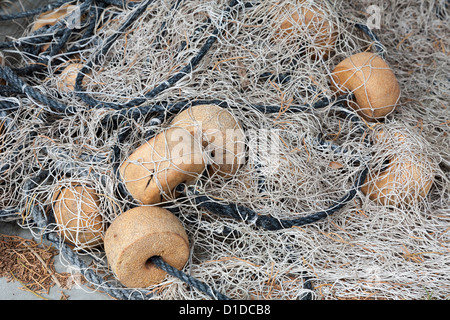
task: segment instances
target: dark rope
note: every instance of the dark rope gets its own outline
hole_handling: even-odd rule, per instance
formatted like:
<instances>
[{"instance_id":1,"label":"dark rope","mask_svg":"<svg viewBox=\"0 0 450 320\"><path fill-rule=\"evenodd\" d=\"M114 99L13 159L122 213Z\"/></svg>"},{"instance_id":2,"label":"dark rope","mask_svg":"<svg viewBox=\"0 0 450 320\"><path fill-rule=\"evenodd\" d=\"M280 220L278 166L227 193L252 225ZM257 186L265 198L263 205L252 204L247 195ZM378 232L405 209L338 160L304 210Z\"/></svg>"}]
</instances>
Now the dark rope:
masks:
<instances>
[{"instance_id":1,"label":"dark rope","mask_svg":"<svg viewBox=\"0 0 450 320\"><path fill-rule=\"evenodd\" d=\"M377 52L384 60L384 55L385 49L381 42L380 41L377 35L367 26L366 25L357 23L356 26L357 27L365 33L373 42L373 43L375 50L376 54Z\"/></svg>"},{"instance_id":2,"label":"dark rope","mask_svg":"<svg viewBox=\"0 0 450 320\"><path fill-rule=\"evenodd\" d=\"M111 5L123 8L127 7L132 8L140 4L137 2L131 2L128 0L96 0L99 2L109 5Z\"/></svg>"},{"instance_id":3,"label":"dark rope","mask_svg":"<svg viewBox=\"0 0 450 320\"><path fill-rule=\"evenodd\" d=\"M67 3L74 2L74 0L59 0L61 1L56 1L49 4L45 6L36 8L31 10L15 13L3 15L0 15L0 21L19 19L37 15L44 12L52 10L58 8Z\"/></svg>"},{"instance_id":4,"label":"dark rope","mask_svg":"<svg viewBox=\"0 0 450 320\"><path fill-rule=\"evenodd\" d=\"M364 168L359 174L353 186L349 192L326 209L295 219L281 219L275 218L269 215L259 215L250 208L218 200L206 195L202 195L195 191L192 187L188 187L188 192L194 194L189 198L192 199L197 206L204 208L213 213L218 215L253 224L266 230L273 231L289 228L296 226L301 226L318 222L336 213L341 209L356 196L357 192L363 184L368 172L368 168Z\"/></svg>"},{"instance_id":5,"label":"dark rope","mask_svg":"<svg viewBox=\"0 0 450 320\"><path fill-rule=\"evenodd\" d=\"M82 49L85 45L91 41L89 38L95 34L95 30L97 22L101 16L105 9L105 3L100 3L96 6L92 6L89 12L88 17L89 24L81 37L77 41L73 46L67 49L67 56L77 51Z\"/></svg>"},{"instance_id":6,"label":"dark rope","mask_svg":"<svg viewBox=\"0 0 450 320\"><path fill-rule=\"evenodd\" d=\"M54 33L55 34L47 33L39 34L33 35L33 34L25 39L21 39L10 41L0 42L0 49L5 49L16 48L33 46L41 43L50 41L56 35L60 34L63 30L59 30Z\"/></svg>"},{"instance_id":7,"label":"dark rope","mask_svg":"<svg viewBox=\"0 0 450 320\"><path fill-rule=\"evenodd\" d=\"M135 300L152 297L147 290L123 289L113 287L113 285L108 283L100 276L91 270L87 266L70 247L67 246L55 232L51 232L44 235L48 240L52 242L55 246L71 264L79 268L79 271L91 282L97 285L106 292L119 299L131 299ZM158 268L194 287L215 299L222 300L230 300L228 297L215 290L205 283L173 267L164 261L159 257L154 257L150 259ZM25 201L27 203L32 200L32 193L35 188L52 176L50 171L46 170L42 170L32 177L27 180L24 185ZM44 230L49 226L49 218L43 213L43 209L37 205L32 205L30 210L32 218L38 227ZM17 212L23 211L17 208L9 208L0 211L0 221L6 221L12 217L17 217ZM66 173L73 174L71 168L65 168ZM85 174L88 174L89 170L86 170ZM78 172L76 168L74 170Z\"/></svg>"},{"instance_id":8,"label":"dark rope","mask_svg":"<svg viewBox=\"0 0 450 320\"><path fill-rule=\"evenodd\" d=\"M31 98L36 100L48 106L55 112L59 113L72 114L76 114L76 109L73 107L67 106L39 92L27 84L14 73L11 68L5 66L1 67L0 65L0 78L4 79L8 84L10 86Z\"/></svg>"},{"instance_id":9,"label":"dark rope","mask_svg":"<svg viewBox=\"0 0 450 320\"><path fill-rule=\"evenodd\" d=\"M28 48L38 46L60 36L65 33L67 29L71 29L65 23L66 18L57 22L52 26L44 26L34 32L26 38L10 41L0 42L0 49L26 47ZM85 32L78 41L84 40L92 36L100 13L104 10L104 4L100 3L96 6L91 5L94 0L88 0L81 4L79 12L81 18L85 12L90 7L88 18L88 26ZM76 51L81 45L76 45L72 48L68 49L66 54L69 55L71 51ZM47 49L46 56L49 52Z\"/></svg>"},{"instance_id":10,"label":"dark rope","mask_svg":"<svg viewBox=\"0 0 450 320\"><path fill-rule=\"evenodd\" d=\"M59 53L60 51L66 44L73 31L72 29L68 28L63 31L61 36L56 43L52 42L46 50L35 63L22 68L18 68L12 69L16 75L27 75L32 73L43 69L47 67L51 57L52 57Z\"/></svg>"},{"instance_id":11,"label":"dark rope","mask_svg":"<svg viewBox=\"0 0 450 320\"><path fill-rule=\"evenodd\" d=\"M225 108L233 108L233 106L223 100L213 99L204 100L186 100L171 104L162 102L158 104L154 104L128 108L123 108L105 116L102 120L102 125L106 125L109 121L117 121L122 117L136 119L152 114L157 114L154 116L162 122L169 113L175 114L193 106L208 104L216 105ZM334 99L324 97L311 104L297 105L290 105L287 111L293 113L300 112L304 112L308 110L320 109L330 106L339 104L345 101L353 99L354 95L351 93L340 96ZM247 108L250 110L257 110L263 114L277 113L285 111L282 106L254 105L245 105L241 104L239 108ZM352 116L358 118L355 114Z\"/></svg>"},{"instance_id":12,"label":"dark rope","mask_svg":"<svg viewBox=\"0 0 450 320\"><path fill-rule=\"evenodd\" d=\"M179 279L193 287L198 289L214 299L221 300L231 300L230 298L223 294L217 291L212 288L207 284L177 269L165 262L160 256L155 256L149 259L154 264L159 268L163 270L169 274Z\"/></svg>"},{"instance_id":13,"label":"dark rope","mask_svg":"<svg viewBox=\"0 0 450 320\"><path fill-rule=\"evenodd\" d=\"M312 300L312 294L313 288L311 279L308 277L304 277L304 283L303 285L304 289L308 290L308 292L302 296L301 300Z\"/></svg>"},{"instance_id":14,"label":"dark rope","mask_svg":"<svg viewBox=\"0 0 450 320\"><path fill-rule=\"evenodd\" d=\"M355 26L368 36L373 42L374 48L376 53L379 54L383 59L384 57L385 47L383 46L378 37L368 26L362 23L355 23L354 26ZM339 17L343 18L343 13L339 10L334 10L338 15ZM331 0L328 0L328 3L333 7L335 6L334 5Z\"/></svg>"},{"instance_id":15,"label":"dark rope","mask_svg":"<svg viewBox=\"0 0 450 320\"><path fill-rule=\"evenodd\" d=\"M361 168L350 190L343 196L326 209L295 219L281 219L275 218L269 215L259 215L250 208L231 203L220 201L209 196L200 194L191 186L187 187L185 194L192 194L191 198L197 206L202 207L215 214L232 218L236 220L252 223L264 229L272 231L290 228L294 226L301 226L314 223L324 219L329 216L335 214L354 198L364 183L369 170L367 160L353 155L354 162L360 163ZM344 101L354 96L350 93L340 97L332 103L326 98L316 104L315 108L321 108L327 105L338 106ZM356 123L359 128L360 133L364 138L364 144L368 144L368 136L364 135L365 131L361 119L348 110L346 113L350 114L350 120ZM318 146L327 148L330 147L334 152L343 153L348 153L348 150L342 148L328 143L321 138L316 139ZM263 188L260 184L258 188Z\"/></svg>"},{"instance_id":16,"label":"dark rope","mask_svg":"<svg viewBox=\"0 0 450 320\"><path fill-rule=\"evenodd\" d=\"M47 67L50 61L50 59L60 52L67 43L70 37L74 31L74 28L70 27L59 28L65 25L65 20L60 20L62 21L57 22L55 26L58 29L55 33L55 37L59 37L57 41L52 41L52 42L45 52L42 53L37 61L31 65L27 66L23 68L11 69L18 75L27 75ZM79 13L81 17L85 12L89 10L92 4L93 0L87 0L80 5Z\"/></svg>"},{"instance_id":17,"label":"dark rope","mask_svg":"<svg viewBox=\"0 0 450 320\"><path fill-rule=\"evenodd\" d=\"M104 56L121 35L123 35L130 25L135 21L145 12L147 8L154 0L147 0L139 6L133 12L114 34L107 39L106 39L105 43L97 53L79 72L76 78L75 85L75 90L77 95L87 104L92 107L101 107L105 108L118 109L122 107L118 104L110 103L103 103L98 101L84 93L82 86L82 84L85 74L88 74L94 63L98 63L100 58Z\"/></svg>"},{"instance_id":18,"label":"dark rope","mask_svg":"<svg viewBox=\"0 0 450 320\"><path fill-rule=\"evenodd\" d=\"M0 222L6 222L16 220L22 217L18 214L22 211L18 210L18 208L14 207L9 207L11 208L7 208L0 210Z\"/></svg>"}]
</instances>

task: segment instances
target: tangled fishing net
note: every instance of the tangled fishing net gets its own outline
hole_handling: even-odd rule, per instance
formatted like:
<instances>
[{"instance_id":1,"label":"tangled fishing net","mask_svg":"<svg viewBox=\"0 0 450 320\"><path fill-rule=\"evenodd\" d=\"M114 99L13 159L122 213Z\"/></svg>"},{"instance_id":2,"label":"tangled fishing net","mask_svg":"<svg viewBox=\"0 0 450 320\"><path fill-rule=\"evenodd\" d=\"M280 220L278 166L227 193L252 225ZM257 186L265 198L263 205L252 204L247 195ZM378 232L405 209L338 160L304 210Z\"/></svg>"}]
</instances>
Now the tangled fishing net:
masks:
<instances>
[{"instance_id":1,"label":"tangled fishing net","mask_svg":"<svg viewBox=\"0 0 450 320\"><path fill-rule=\"evenodd\" d=\"M450 289L449 221L450 217L450 168L449 111L448 7L445 1L315 1L223 1L141 1L81 1L59 1L52 9L71 4L66 20L36 30L35 15L21 36L1 43L4 66L0 78L7 80L1 91L0 202L2 220L15 221L38 237L48 236L62 253L67 266L74 266L97 288L119 298L178 299L204 299L212 296L187 284L181 279L168 274L163 282L146 288L124 288L109 266L101 243L106 229L122 213L140 204L127 193L117 169L135 149L169 128L172 117L192 105L217 104L229 111L245 131L245 161L231 178L205 173L175 199L158 204L174 212L184 226L189 239L190 258L181 271L233 299L400 299L449 298ZM347 105L352 95L337 96L331 85L331 75L336 65L347 57L365 51L380 54L395 71L402 93L396 109L379 122L367 122ZM98 210L102 219L81 221L82 217L62 227L55 220L63 205L74 211ZM367 26L366 8L372 4L379 5L382 25L376 37ZM314 10L319 18L307 24L293 23L292 12L304 14L304 9ZM395 181L390 190L370 182L382 175ZM281 35L280 24L287 19L292 26L288 37ZM57 200L62 189L70 192L71 205ZM319 214L320 218L310 223L288 223ZM239 214L223 215L233 205Z\"/></svg>"}]
</instances>

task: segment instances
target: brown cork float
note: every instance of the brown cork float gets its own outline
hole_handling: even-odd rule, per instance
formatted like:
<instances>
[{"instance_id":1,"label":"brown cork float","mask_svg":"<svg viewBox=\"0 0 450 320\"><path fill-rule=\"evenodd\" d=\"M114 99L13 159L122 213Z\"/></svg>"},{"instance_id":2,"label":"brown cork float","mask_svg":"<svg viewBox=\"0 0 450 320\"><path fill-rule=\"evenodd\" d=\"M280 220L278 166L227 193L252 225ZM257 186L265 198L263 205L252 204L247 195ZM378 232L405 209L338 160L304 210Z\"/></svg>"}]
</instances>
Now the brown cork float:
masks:
<instances>
[{"instance_id":1,"label":"brown cork float","mask_svg":"<svg viewBox=\"0 0 450 320\"><path fill-rule=\"evenodd\" d=\"M74 184L68 187L61 187L54 193L52 201L54 215L59 232L66 243L73 246L77 249L84 249L96 247L102 243L102 237L104 229L103 224L103 219L100 213L99 208L100 201L99 198L93 189L81 184Z\"/></svg>"},{"instance_id":2,"label":"brown cork float","mask_svg":"<svg viewBox=\"0 0 450 320\"><path fill-rule=\"evenodd\" d=\"M135 150L122 164L119 171L127 189L132 196L143 204L155 204L176 198L178 194L174 189L180 184L194 184L205 170L209 160L205 151L216 153L214 159L219 159L219 161L211 163L211 168L224 176L230 176L236 172L242 159L237 152L243 145L243 134L238 123L228 111L216 106L210 105L206 106L195 106L184 111L174 118L170 128L157 135Z\"/></svg>"},{"instance_id":3,"label":"brown cork float","mask_svg":"<svg viewBox=\"0 0 450 320\"><path fill-rule=\"evenodd\" d=\"M416 203L425 198L433 185L434 177L433 169L426 157L412 154L407 156L401 154L392 156L386 169L381 172L373 172L368 175L360 191L369 197L370 199L382 205L398 206L412 204ZM396 132L391 136L394 141L386 144L387 135L384 131L380 131L376 137L376 143L383 144L391 148L395 148L395 145L407 143L408 137L402 133Z\"/></svg>"},{"instance_id":4,"label":"brown cork float","mask_svg":"<svg viewBox=\"0 0 450 320\"><path fill-rule=\"evenodd\" d=\"M382 119L394 110L400 98L400 87L396 77L389 65L378 55L368 52L353 55L345 59L336 66L332 73L331 85L334 91L340 95L349 92L353 93L356 101L349 101L349 106L358 112L359 115L366 120L373 122Z\"/></svg>"},{"instance_id":5,"label":"brown cork float","mask_svg":"<svg viewBox=\"0 0 450 320\"><path fill-rule=\"evenodd\" d=\"M63 70L59 76L60 80L56 85L58 89L58 90L66 92L74 91L75 89L75 85L77 77L80 71L84 66L83 64L79 63L69 63ZM82 84L85 85L86 83L86 79L87 78L83 79Z\"/></svg>"},{"instance_id":6,"label":"brown cork float","mask_svg":"<svg viewBox=\"0 0 450 320\"><path fill-rule=\"evenodd\" d=\"M109 265L119 280L124 286L132 288L144 288L161 282L166 277L166 272L158 268L150 262L150 258L157 256L173 267L181 270L189 258L189 243L187 235L182 225L176 217L169 211L160 207L142 206L126 211L115 219L105 233L104 246Z\"/></svg>"},{"instance_id":7,"label":"brown cork float","mask_svg":"<svg viewBox=\"0 0 450 320\"><path fill-rule=\"evenodd\" d=\"M323 10L316 4L310 7L301 6L306 2L303 0L298 0L297 5L287 4L284 6L282 11L275 19L276 23L272 26L277 30L273 39L275 40L286 39L289 43L289 38L293 36L294 32L301 32L303 31L309 34L312 40L309 46L314 48L326 60L334 50L338 34L333 25L327 18ZM318 55L312 54L313 57L318 58Z\"/></svg>"},{"instance_id":8,"label":"brown cork float","mask_svg":"<svg viewBox=\"0 0 450 320\"><path fill-rule=\"evenodd\" d=\"M224 109L216 105L198 105L183 111L174 118L171 123L172 128L181 128L186 130L193 136L200 139L205 152L209 152L209 158L211 167L210 174L216 173L228 179L236 173L243 161L245 136L239 123L231 113Z\"/></svg>"},{"instance_id":9,"label":"brown cork float","mask_svg":"<svg viewBox=\"0 0 450 320\"><path fill-rule=\"evenodd\" d=\"M205 169L206 166L203 158L201 144L194 140L193 136L185 130L170 128L154 137L133 152L120 167L120 174L124 182L127 189L132 196L143 204L156 204L166 200L173 199L176 195L175 188L180 184L191 184L195 182Z\"/></svg>"}]
</instances>

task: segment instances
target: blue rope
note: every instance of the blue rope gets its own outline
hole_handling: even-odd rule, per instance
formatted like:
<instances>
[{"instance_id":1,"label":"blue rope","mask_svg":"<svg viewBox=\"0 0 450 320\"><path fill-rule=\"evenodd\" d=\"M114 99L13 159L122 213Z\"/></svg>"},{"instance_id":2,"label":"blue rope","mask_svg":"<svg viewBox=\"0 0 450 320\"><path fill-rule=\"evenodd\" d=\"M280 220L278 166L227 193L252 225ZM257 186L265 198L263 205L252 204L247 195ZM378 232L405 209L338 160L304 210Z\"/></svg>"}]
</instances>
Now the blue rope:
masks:
<instances>
[{"instance_id":1,"label":"blue rope","mask_svg":"<svg viewBox=\"0 0 450 320\"><path fill-rule=\"evenodd\" d=\"M259 215L253 210L247 207L231 203L218 200L206 195L202 195L195 191L194 187L188 187L186 194L192 194L191 198L197 206L204 208L213 213L219 215L232 218L239 221L248 222L269 231L273 231L290 228L296 226L301 226L318 222L336 213L355 197L363 184L369 170L365 165L363 169L359 174L353 186L348 193L338 200L335 200L333 205L326 209L295 219L280 219L267 215Z\"/></svg>"},{"instance_id":2,"label":"blue rope","mask_svg":"<svg viewBox=\"0 0 450 320\"><path fill-rule=\"evenodd\" d=\"M19 19L34 16L44 12L52 10L60 7L65 4L76 1L74 0L59 0L61 1L56 1L49 4L45 6L30 10L21 12L3 15L0 15L0 21L11 20Z\"/></svg>"},{"instance_id":3,"label":"blue rope","mask_svg":"<svg viewBox=\"0 0 450 320\"><path fill-rule=\"evenodd\" d=\"M218 300L231 300L230 298L223 294L217 291L212 288L207 284L175 268L167 263L159 256L151 257L150 261L159 268L165 271L169 274L175 277L205 293L212 298Z\"/></svg>"},{"instance_id":4,"label":"blue rope","mask_svg":"<svg viewBox=\"0 0 450 320\"><path fill-rule=\"evenodd\" d=\"M32 99L36 100L50 107L52 111L59 113L66 114L75 114L76 110L74 107L65 105L39 92L27 84L14 73L9 67L5 66L1 67L0 65L0 78L4 79L9 85Z\"/></svg>"}]
</instances>

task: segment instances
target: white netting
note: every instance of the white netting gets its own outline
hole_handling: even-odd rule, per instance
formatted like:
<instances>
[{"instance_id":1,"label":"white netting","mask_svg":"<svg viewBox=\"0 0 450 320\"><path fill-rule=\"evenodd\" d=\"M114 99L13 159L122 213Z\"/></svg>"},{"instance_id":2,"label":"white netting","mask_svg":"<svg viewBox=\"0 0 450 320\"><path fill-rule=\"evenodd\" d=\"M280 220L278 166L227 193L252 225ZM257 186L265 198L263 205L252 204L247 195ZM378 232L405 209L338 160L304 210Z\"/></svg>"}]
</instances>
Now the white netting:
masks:
<instances>
[{"instance_id":1,"label":"white netting","mask_svg":"<svg viewBox=\"0 0 450 320\"><path fill-rule=\"evenodd\" d=\"M361 158L369 162L370 175L377 176L399 167L392 175L389 203L382 203L361 192L341 210L329 218L313 224L276 231L268 231L248 223L219 216L196 206L188 198L182 197L164 204L176 209L190 239L191 257L183 270L234 299L298 299L309 291L303 288L305 277L312 279L314 299L375 298L400 299L449 298L450 153L448 98L449 91L448 26L445 22L449 12L444 1L379 1L382 26L377 33L386 50L385 57L398 79L402 92L399 107L381 123L368 123L364 135L349 115L354 112L329 106L321 109L291 112L290 106L312 104L325 97L334 99L329 79L334 67L342 60L356 53L373 50L373 41L354 24L367 22L364 13L372 1L251 1L239 3L230 16L223 15L229 1L182 1L174 8L175 1L156 1L137 18L98 61L92 61L107 38L114 34L135 9L107 6L96 24L93 37L68 58L62 52L54 56L45 68L23 79L37 91L78 110L77 114L58 117L44 104L30 98L7 98L20 103L19 109L2 120L0 165L10 165L2 174L0 182L0 208L23 207L19 224L37 234L41 233L28 217L29 205L40 205L47 213L54 204L54 192L76 184L91 188L99 198L96 204L105 230L115 218L130 207L130 201L120 196L114 160L124 161L138 147L168 127L177 110L155 120L156 113L132 118L130 112L112 120L116 111L109 108L91 108L70 89L61 90L61 71L71 63L93 64L83 81L84 93L100 101L124 104L145 94L180 70L195 56L216 27L221 30L215 43L193 71L145 104L216 98L229 104L228 109L244 128L248 150L246 162L231 179L205 175L194 184L197 192L251 208L259 214L282 219L298 218L327 208L350 190L361 169ZM191 289L178 279L168 276L163 283L147 288L155 299L207 299L204 293ZM103 275L108 282L120 285L109 268L101 246L91 249L74 246L77 254L92 258L89 267ZM23 191L24 181L39 170L50 170L50 177L27 198ZM318 18L306 26L293 20L291 6L301 15L312 9ZM289 37L280 36L279 27L286 18L294 25ZM263 113L249 105L281 106L281 112ZM10 48L4 52L17 54L25 62L35 62L35 57ZM66 47L77 43L78 34L74 32ZM55 221L51 219L47 231L58 230ZM420 194L425 189L425 197L411 198L410 194ZM280 75L290 75L286 81L276 81ZM327 146L317 143L320 137L329 142ZM340 146L342 152L333 152L332 146ZM73 213L81 225L84 217ZM373 143L369 146L363 141L366 137ZM76 197L78 209L83 197Z\"/></svg>"}]
</instances>

